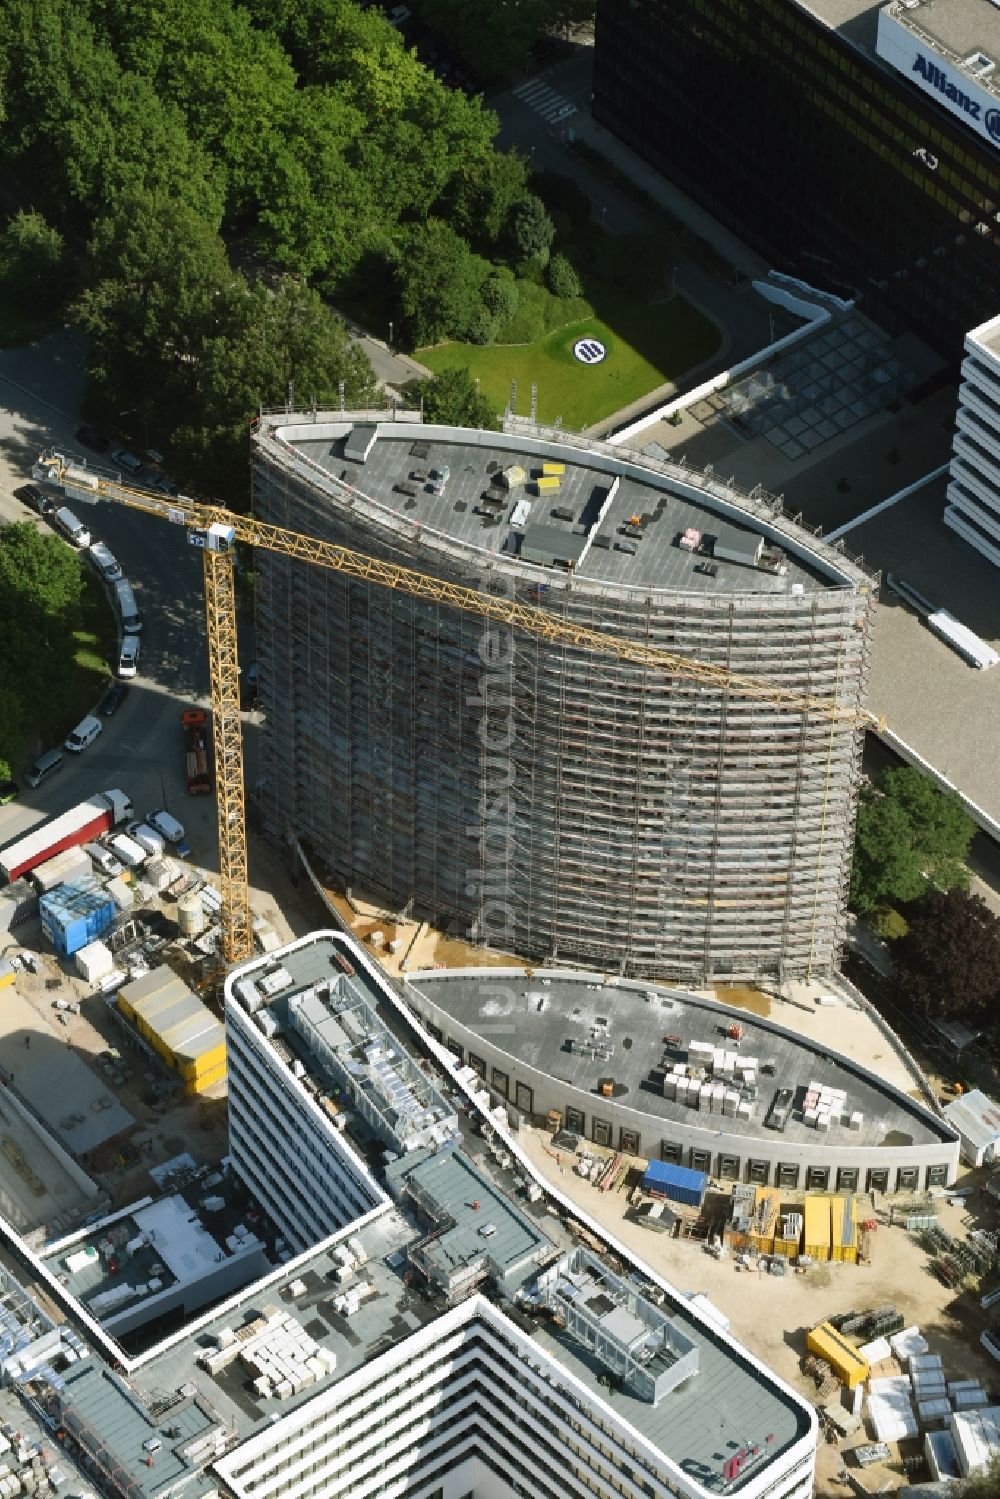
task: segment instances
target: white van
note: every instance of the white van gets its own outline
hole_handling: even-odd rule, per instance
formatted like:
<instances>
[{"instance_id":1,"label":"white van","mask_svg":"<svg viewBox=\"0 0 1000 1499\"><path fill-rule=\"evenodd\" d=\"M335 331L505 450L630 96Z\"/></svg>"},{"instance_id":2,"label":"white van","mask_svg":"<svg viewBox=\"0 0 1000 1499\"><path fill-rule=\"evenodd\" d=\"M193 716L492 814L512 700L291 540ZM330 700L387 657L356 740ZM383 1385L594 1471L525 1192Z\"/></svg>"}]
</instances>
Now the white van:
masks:
<instances>
[{"instance_id":1,"label":"white van","mask_svg":"<svg viewBox=\"0 0 1000 1499\"><path fill-rule=\"evenodd\" d=\"M147 853L135 840L125 834L115 834L105 839L105 847L127 868L138 868L146 862Z\"/></svg>"},{"instance_id":2,"label":"white van","mask_svg":"<svg viewBox=\"0 0 1000 1499\"><path fill-rule=\"evenodd\" d=\"M102 731L103 725L99 719L92 715L87 715L64 740L64 747L71 752L80 753L90 745Z\"/></svg>"},{"instance_id":3,"label":"white van","mask_svg":"<svg viewBox=\"0 0 1000 1499\"><path fill-rule=\"evenodd\" d=\"M144 850L149 856L158 858L164 854L166 844L163 837L146 823L134 822L128 825L127 832L128 836Z\"/></svg>"},{"instance_id":4,"label":"white van","mask_svg":"<svg viewBox=\"0 0 1000 1499\"><path fill-rule=\"evenodd\" d=\"M127 636L142 633L142 620L130 582L122 577L115 585L115 600L119 615L123 634Z\"/></svg>"},{"instance_id":5,"label":"white van","mask_svg":"<svg viewBox=\"0 0 1000 1499\"><path fill-rule=\"evenodd\" d=\"M108 583L114 583L123 577L123 570L111 551L103 542L94 542L89 548L89 557L103 580Z\"/></svg>"},{"instance_id":6,"label":"white van","mask_svg":"<svg viewBox=\"0 0 1000 1499\"><path fill-rule=\"evenodd\" d=\"M80 549L88 548L91 543L91 534L71 510L64 507L55 511L53 518L55 525L74 546Z\"/></svg>"},{"instance_id":7,"label":"white van","mask_svg":"<svg viewBox=\"0 0 1000 1499\"><path fill-rule=\"evenodd\" d=\"M96 869L102 874L108 877L114 877L121 873L124 866L120 860L108 849L97 843L90 842L83 845L83 851L88 855Z\"/></svg>"},{"instance_id":8,"label":"white van","mask_svg":"<svg viewBox=\"0 0 1000 1499\"><path fill-rule=\"evenodd\" d=\"M140 643L138 636L134 635L125 635L122 640L118 668L118 677L123 678L134 678L137 674L137 665Z\"/></svg>"}]
</instances>

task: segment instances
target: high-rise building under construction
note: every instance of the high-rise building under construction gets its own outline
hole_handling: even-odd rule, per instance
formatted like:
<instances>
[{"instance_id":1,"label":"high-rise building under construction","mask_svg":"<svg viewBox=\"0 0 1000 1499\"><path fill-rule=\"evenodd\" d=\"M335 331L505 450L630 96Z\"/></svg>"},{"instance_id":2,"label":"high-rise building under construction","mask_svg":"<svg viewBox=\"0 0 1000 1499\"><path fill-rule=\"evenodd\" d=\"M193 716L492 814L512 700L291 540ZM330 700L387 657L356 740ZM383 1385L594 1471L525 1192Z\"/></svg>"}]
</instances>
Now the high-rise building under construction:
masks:
<instances>
[{"instance_id":1,"label":"high-rise building under construction","mask_svg":"<svg viewBox=\"0 0 1000 1499\"><path fill-rule=\"evenodd\" d=\"M605 443L516 423L501 434L339 413L263 417L253 437L256 517L353 549L371 560L371 577L351 577L276 554L257 556L257 632L264 728L262 793L266 827L275 837L300 836L336 879L504 950L632 974L692 979L786 977L827 970L838 960L843 933L876 586L866 569L792 522L771 497ZM632 644L631 659L455 608L448 591L457 583ZM407 566L434 580L417 598L378 580L382 562ZM676 662L651 659L653 649L676 654Z\"/></svg>"}]
</instances>

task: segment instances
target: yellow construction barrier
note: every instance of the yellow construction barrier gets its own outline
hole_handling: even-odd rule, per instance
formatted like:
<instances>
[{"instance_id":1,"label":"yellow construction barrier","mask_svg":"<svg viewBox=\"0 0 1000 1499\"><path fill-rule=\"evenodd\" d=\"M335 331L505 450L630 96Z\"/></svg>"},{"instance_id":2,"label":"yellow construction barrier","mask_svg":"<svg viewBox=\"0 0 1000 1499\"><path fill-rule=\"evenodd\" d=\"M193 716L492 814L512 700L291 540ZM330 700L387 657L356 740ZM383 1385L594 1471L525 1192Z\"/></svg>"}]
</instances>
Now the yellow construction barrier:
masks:
<instances>
[{"instance_id":1,"label":"yellow construction barrier","mask_svg":"<svg viewBox=\"0 0 1000 1499\"><path fill-rule=\"evenodd\" d=\"M854 1346L828 1323L823 1322L807 1332L806 1342L808 1350L827 1361L848 1389L853 1389L870 1374L870 1366Z\"/></svg>"}]
</instances>

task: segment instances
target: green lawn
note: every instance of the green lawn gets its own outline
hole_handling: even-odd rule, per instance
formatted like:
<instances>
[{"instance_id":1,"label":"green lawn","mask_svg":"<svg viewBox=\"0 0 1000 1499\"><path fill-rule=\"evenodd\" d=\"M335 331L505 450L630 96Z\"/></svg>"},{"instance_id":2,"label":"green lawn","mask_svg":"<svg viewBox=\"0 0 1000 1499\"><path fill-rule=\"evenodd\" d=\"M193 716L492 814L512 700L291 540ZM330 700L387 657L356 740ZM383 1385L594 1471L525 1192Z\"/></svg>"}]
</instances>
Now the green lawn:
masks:
<instances>
[{"instance_id":1,"label":"green lawn","mask_svg":"<svg viewBox=\"0 0 1000 1499\"><path fill-rule=\"evenodd\" d=\"M500 412L508 405L512 379L517 380L517 411L524 416L529 410L531 383L538 384L538 418L549 423L559 416L566 427L576 431L599 421L712 356L720 345L719 330L692 305L680 296L652 304L614 293L600 298L602 316L591 315L567 324L529 344L483 346L459 343L448 343L416 351L416 357L434 372L466 365ZM574 343L582 337L596 337L606 346L606 358L598 365L583 365L572 354Z\"/></svg>"}]
</instances>

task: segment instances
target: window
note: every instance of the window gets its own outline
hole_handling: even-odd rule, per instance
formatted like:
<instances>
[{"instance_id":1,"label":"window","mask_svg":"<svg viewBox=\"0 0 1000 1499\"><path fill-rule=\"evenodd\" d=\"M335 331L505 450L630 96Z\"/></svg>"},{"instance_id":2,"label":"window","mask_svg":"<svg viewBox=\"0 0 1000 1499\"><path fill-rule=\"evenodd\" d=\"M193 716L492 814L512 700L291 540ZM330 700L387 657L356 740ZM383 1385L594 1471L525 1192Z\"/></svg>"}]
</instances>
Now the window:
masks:
<instances>
[{"instance_id":1,"label":"window","mask_svg":"<svg viewBox=\"0 0 1000 1499\"><path fill-rule=\"evenodd\" d=\"M445 1043L450 1050L457 1056L460 1061L464 1060L464 1051L462 1045L449 1036Z\"/></svg>"},{"instance_id":2,"label":"window","mask_svg":"<svg viewBox=\"0 0 1000 1499\"><path fill-rule=\"evenodd\" d=\"M690 1152L690 1165L692 1169L708 1173L711 1168L711 1157L709 1152L692 1148Z\"/></svg>"},{"instance_id":3,"label":"window","mask_svg":"<svg viewBox=\"0 0 1000 1499\"><path fill-rule=\"evenodd\" d=\"M470 1066L481 1078L485 1079L486 1075L486 1064L483 1058L469 1051L468 1062Z\"/></svg>"},{"instance_id":4,"label":"window","mask_svg":"<svg viewBox=\"0 0 1000 1499\"><path fill-rule=\"evenodd\" d=\"M749 1160L747 1164L747 1181L759 1185L768 1185L770 1177L770 1165L767 1161L755 1160Z\"/></svg>"},{"instance_id":5,"label":"window","mask_svg":"<svg viewBox=\"0 0 1000 1499\"><path fill-rule=\"evenodd\" d=\"M780 1163L777 1168L777 1178L776 1185L780 1188L797 1189L799 1184L799 1166L788 1163Z\"/></svg>"},{"instance_id":6,"label":"window","mask_svg":"<svg viewBox=\"0 0 1000 1499\"><path fill-rule=\"evenodd\" d=\"M897 1190L913 1190L917 1185L919 1172L917 1167L899 1168L897 1179Z\"/></svg>"},{"instance_id":7,"label":"window","mask_svg":"<svg viewBox=\"0 0 1000 1499\"><path fill-rule=\"evenodd\" d=\"M495 1067L492 1070L492 1085L494 1089L502 1095L502 1097L507 1098L509 1093L509 1081L508 1074L504 1071Z\"/></svg>"},{"instance_id":8,"label":"window","mask_svg":"<svg viewBox=\"0 0 1000 1499\"><path fill-rule=\"evenodd\" d=\"M592 1121L592 1136L594 1143L610 1148L612 1139L612 1127L610 1122L594 1117Z\"/></svg>"},{"instance_id":9,"label":"window","mask_svg":"<svg viewBox=\"0 0 1000 1499\"><path fill-rule=\"evenodd\" d=\"M946 1165L934 1165L927 1168L927 1187L946 1185L947 1181L948 1169Z\"/></svg>"},{"instance_id":10,"label":"window","mask_svg":"<svg viewBox=\"0 0 1000 1499\"><path fill-rule=\"evenodd\" d=\"M859 1175L858 1168L839 1168L837 1176L837 1185L838 1191L848 1191L852 1192L857 1190Z\"/></svg>"},{"instance_id":11,"label":"window","mask_svg":"<svg viewBox=\"0 0 1000 1499\"><path fill-rule=\"evenodd\" d=\"M586 1121L584 1111L568 1106L565 1111L565 1126L567 1130L582 1136L586 1134Z\"/></svg>"},{"instance_id":12,"label":"window","mask_svg":"<svg viewBox=\"0 0 1000 1499\"><path fill-rule=\"evenodd\" d=\"M660 1147L660 1159L666 1163L682 1164L683 1148L680 1144L671 1141L661 1140Z\"/></svg>"},{"instance_id":13,"label":"window","mask_svg":"<svg viewBox=\"0 0 1000 1499\"><path fill-rule=\"evenodd\" d=\"M718 1175L723 1180L735 1181L739 1179L740 1167L740 1158L730 1155L720 1154L719 1159Z\"/></svg>"},{"instance_id":14,"label":"window","mask_svg":"<svg viewBox=\"0 0 1000 1499\"><path fill-rule=\"evenodd\" d=\"M888 1168L875 1168L868 1171L867 1190L871 1191L875 1190L884 1192L888 1190L888 1185L889 1173Z\"/></svg>"},{"instance_id":15,"label":"window","mask_svg":"<svg viewBox=\"0 0 1000 1499\"><path fill-rule=\"evenodd\" d=\"M830 1171L829 1167L811 1166L807 1169L806 1190L826 1190L829 1185Z\"/></svg>"},{"instance_id":16,"label":"window","mask_svg":"<svg viewBox=\"0 0 1000 1499\"><path fill-rule=\"evenodd\" d=\"M518 1081L515 1086L515 1097L516 1107L521 1111L529 1115L533 1115L533 1089L529 1086Z\"/></svg>"},{"instance_id":17,"label":"window","mask_svg":"<svg viewBox=\"0 0 1000 1499\"><path fill-rule=\"evenodd\" d=\"M619 1150L623 1153L637 1156L641 1155L641 1138L638 1132L630 1129L620 1128L619 1137Z\"/></svg>"}]
</instances>

